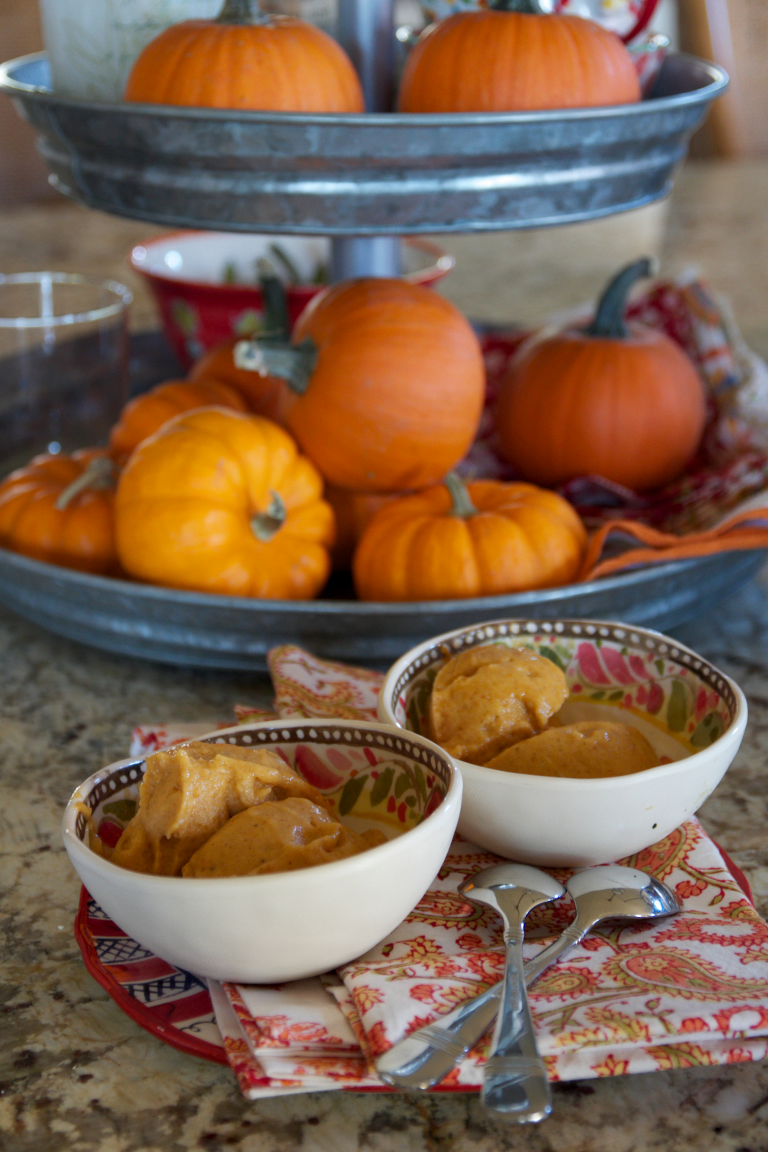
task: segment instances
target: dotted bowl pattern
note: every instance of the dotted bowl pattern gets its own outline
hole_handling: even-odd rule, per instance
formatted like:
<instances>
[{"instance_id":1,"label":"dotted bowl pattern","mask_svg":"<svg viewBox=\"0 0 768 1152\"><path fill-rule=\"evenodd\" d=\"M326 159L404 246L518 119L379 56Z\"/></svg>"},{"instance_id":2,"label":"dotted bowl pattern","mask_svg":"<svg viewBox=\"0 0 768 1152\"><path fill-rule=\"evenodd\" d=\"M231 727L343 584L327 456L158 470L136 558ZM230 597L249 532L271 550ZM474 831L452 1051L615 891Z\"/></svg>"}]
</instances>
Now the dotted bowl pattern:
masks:
<instances>
[{"instance_id":1,"label":"dotted bowl pattern","mask_svg":"<svg viewBox=\"0 0 768 1152\"><path fill-rule=\"evenodd\" d=\"M379 752L402 756L415 762L434 775L448 789L451 777L451 764L447 756L409 739L407 734L352 728L342 728L336 723L314 723L297 728L284 727L256 728L244 727L242 731L222 736L209 736L204 742L245 747L308 744L354 748L368 748ZM145 760L141 759L113 770L97 780L84 802L94 813L101 804L127 792L135 799L145 770ZM75 824L76 836L84 843L87 835L87 822L83 814L79 812Z\"/></svg>"},{"instance_id":2,"label":"dotted bowl pattern","mask_svg":"<svg viewBox=\"0 0 768 1152\"><path fill-rule=\"evenodd\" d=\"M536 620L504 620L470 627L426 649L405 668L395 684L392 696L396 716L405 728L405 711L398 701L407 698L425 673L445 662L446 658L467 649L490 643L505 643L510 645L530 643L535 636L544 636L549 640L596 641L612 641L619 646L632 648L639 654L651 653L690 671L700 683L716 693L726 705L730 724L735 720L737 701L730 684L717 669L692 651L657 633L631 626L601 622Z\"/></svg>"}]
</instances>

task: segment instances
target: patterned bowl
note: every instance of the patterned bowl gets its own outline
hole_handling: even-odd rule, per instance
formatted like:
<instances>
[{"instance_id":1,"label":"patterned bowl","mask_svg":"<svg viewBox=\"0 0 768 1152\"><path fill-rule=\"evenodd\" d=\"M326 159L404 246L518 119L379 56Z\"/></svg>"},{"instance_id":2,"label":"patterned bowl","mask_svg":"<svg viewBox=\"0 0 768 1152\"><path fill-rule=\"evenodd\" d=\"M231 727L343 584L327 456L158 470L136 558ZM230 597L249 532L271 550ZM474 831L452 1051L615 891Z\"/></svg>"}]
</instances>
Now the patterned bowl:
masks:
<instances>
[{"instance_id":1,"label":"patterned bowl","mask_svg":"<svg viewBox=\"0 0 768 1152\"><path fill-rule=\"evenodd\" d=\"M143 760L123 760L92 775L72 794L63 818L63 840L71 862L92 897L128 935L171 964L202 976L245 983L274 983L317 975L355 959L388 935L417 904L442 865L455 830L461 805L462 781L450 757L425 738L376 724L337 720L329 721L284 720L225 729L203 738L209 742L268 747L279 753L327 796L346 824L358 832L376 826L388 837L388 842L357 856L301 871L220 879L191 879L153 876L129 871L106 861L89 849L86 821L78 807L88 805L103 839L119 831L103 825L124 825L134 813L144 766Z\"/></svg>"},{"instance_id":2,"label":"patterned bowl","mask_svg":"<svg viewBox=\"0 0 768 1152\"><path fill-rule=\"evenodd\" d=\"M467 627L436 637L410 650L389 670L379 695L378 712L382 722L415 732L428 732L428 702L432 683L447 655L490 642L533 649L557 663L565 671L571 694L560 714L568 723L590 718L621 720L642 730L657 752L662 765L640 773L606 779L550 778L504 772L457 761L464 780L464 797L458 829L467 839L503 856L538 865L583 866L608 862L635 853L662 839L696 811L716 787L738 751L747 721L747 703L739 687L704 659L665 635L630 625L582 620L508 620Z\"/></svg>"}]
</instances>

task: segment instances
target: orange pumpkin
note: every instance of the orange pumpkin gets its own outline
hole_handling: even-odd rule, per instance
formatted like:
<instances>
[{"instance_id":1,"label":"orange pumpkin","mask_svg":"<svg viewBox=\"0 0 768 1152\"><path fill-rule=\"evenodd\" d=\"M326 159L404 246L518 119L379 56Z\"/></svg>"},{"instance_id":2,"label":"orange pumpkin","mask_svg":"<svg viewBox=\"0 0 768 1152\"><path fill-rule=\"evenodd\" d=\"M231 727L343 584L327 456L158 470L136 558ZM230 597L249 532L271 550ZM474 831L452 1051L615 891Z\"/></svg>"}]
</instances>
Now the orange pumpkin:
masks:
<instances>
[{"instance_id":1,"label":"orange pumpkin","mask_svg":"<svg viewBox=\"0 0 768 1152\"><path fill-rule=\"evenodd\" d=\"M332 552L333 570L345 570L350 568L355 549L366 527L374 515L379 509L409 493L378 493L360 492L338 488L332 485L325 485L325 498L331 506L334 512L336 527L336 537Z\"/></svg>"},{"instance_id":2,"label":"orange pumpkin","mask_svg":"<svg viewBox=\"0 0 768 1152\"><path fill-rule=\"evenodd\" d=\"M491 9L457 13L426 29L408 58L400 85L399 110L406 113L520 111L622 104L640 101L640 85L631 55L617 36L590 20L575 16L538 14L526 0L519 0Z\"/></svg>"},{"instance_id":3,"label":"orange pumpkin","mask_svg":"<svg viewBox=\"0 0 768 1152\"><path fill-rule=\"evenodd\" d=\"M170 26L152 41L138 57L127 82L124 100L158 104L234 109L334 113L364 111L362 88L350 59L338 43L314 25L292 17L262 13L257 0L227 0L216 20L190 20Z\"/></svg>"},{"instance_id":4,"label":"orange pumpkin","mask_svg":"<svg viewBox=\"0 0 768 1152\"><path fill-rule=\"evenodd\" d=\"M463 457L474 439L484 402L485 378L481 347L470 325L454 305L430 290L399 279L370 278L338 283L315 297L296 323L292 350L253 342L253 370L287 379L284 395L284 423L330 483L343 488L380 493L420 488L438 480Z\"/></svg>"},{"instance_id":5,"label":"orange pumpkin","mask_svg":"<svg viewBox=\"0 0 768 1152\"><path fill-rule=\"evenodd\" d=\"M35 458L27 466L12 473L0 484L0 543L4 547L42 561L97 574L116 574L119 570L114 537L114 465L102 449L84 449L71 455L42 455Z\"/></svg>"},{"instance_id":6,"label":"orange pumpkin","mask_svg":"<svg viewBox=\"0 0 768 1152\"><path fill-rule=\"evenodd\" d=\"M121 475L116 500L116 535L119 554L125 570L144 581L173 587L240 596L306 600L319 593L330 571L329 549L333 540L333 511L322 499L322 479L312 463L299 454L291 437L271 421L219 408L206 408L176 416L134 451Z\"/></svg>"},{"instance_id":7,"label":"orange pumpkin","mask_svg":"<svg viewBox=\"0 0 768 1152\"><path fill-rule=\"evenodd\" d=\"M633 281L652 272L648 259L627 268L612 281L601 300L594 322L587 329L568 329L523 346L514 358L501 385L495 416L500 452L528 481L555 486L576 476L595 474L639 492L659 487L676 477L699 446L705 423L706 407L702 381L680 346L660 332L638 326L626 327L623 318L627 292Z\"/></svg>"},{"instance_id":8,"label":"orange pumpkin","mask_svg":"<svg viewBox=\"0 0 768 1152\"><path fill-rule=\"evenodd\" d=\"M567 584L577 577L586 543L585 527L572 507L558 495L527 484L478 481L465 486L455 475L447 476L445 483L388 505L376 513L363 534L354 557L353 574L358 597L370 601L413 601L490 596Z\"/></svg>"},{"instance_id":9,"label":"orange pumpkin","mask_svg":"<svg viewBox=\"0 0 768 1152\"><path fill-rule=\"evenodd\" d=\"M240 411L247 410L247 404L239 392L224 381L200 378L193 381L168 381L133 399L122 410L119 421L110 431L110 451L116 460L124 462L138 444L156 431L169 419L181 412L205 406L217 405Z\"/></svg>"}]
</instances>

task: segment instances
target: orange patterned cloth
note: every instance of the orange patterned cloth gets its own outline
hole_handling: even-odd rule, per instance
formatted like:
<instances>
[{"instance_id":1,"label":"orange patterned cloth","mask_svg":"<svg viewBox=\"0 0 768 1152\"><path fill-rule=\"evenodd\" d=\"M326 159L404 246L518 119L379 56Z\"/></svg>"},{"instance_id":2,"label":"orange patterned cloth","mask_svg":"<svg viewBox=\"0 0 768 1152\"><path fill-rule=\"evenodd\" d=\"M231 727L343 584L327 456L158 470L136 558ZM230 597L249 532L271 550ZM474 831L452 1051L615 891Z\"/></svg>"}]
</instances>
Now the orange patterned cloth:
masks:
<instances>
[{"instance_id":1,"label":"orange patterned cloth","mask_svg":"<svg viewBox=\"0 0 768 1152\"><path fill-rule=\"evenodd\" d=\"M727 869L720 852L694 819L661 842L622 862L654 875L674 890L684 909L681 915L661 921L599 928L542 975L529 992L538 1043L552 1081L761 1060L768 1054L768 929ZM373 1070L372 1060L410 1031L432 1021L500 978L503 960L501 922L488 907L473 905L457 893L461 879L498 861L498 857L457 837L438 877L404 923L368 954L329 977L268 988L211 984L211 995L229 1059L243 1092L251 1098L324 1089L384 1090ZM278 714L373 719L381 675L318 659L294 646L282 646L269 653ZM566 899L536 909L527 920L524 952L530 959L571 921L573 905ZM481 1084L487 1037L439 1089L474 1090ZM136 730L133 751L145 751L185 736L181 727ZM265 712L238 707L242 720L264 719ZM570 871L554 871L562 882Z\"/></svg>"}]
</instances>

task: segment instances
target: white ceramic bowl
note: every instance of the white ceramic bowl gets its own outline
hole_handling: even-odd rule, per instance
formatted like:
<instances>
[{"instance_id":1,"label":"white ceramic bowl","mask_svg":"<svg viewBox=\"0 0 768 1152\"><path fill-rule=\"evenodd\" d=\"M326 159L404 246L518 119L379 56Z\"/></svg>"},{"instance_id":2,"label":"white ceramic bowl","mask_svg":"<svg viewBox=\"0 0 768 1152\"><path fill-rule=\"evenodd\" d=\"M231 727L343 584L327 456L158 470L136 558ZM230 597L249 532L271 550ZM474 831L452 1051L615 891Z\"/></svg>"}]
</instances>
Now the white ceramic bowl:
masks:
<instances>
[{"instance_id":1,"label":"white ceramic bowl","mask_svg":"<svg viewBox=\"0 0 768 1152\"><path fill-rule=\"evenodd\" d=\"M449 756L421 736L395 732L383 725L332 720L289 720L225 729L203 738L210 742L269 747L281 753L329 798L346 823L356 831L375 826L391 837L387 843L352 858L298 871L249 877L198 879L151 876L126 870L106 861L88 848L86 823L76 806L83 803L92 808L97 829L102 819L130 818L120 800L135 801L144 769L143 760L124 760L95 773L74 792L63 817L63 840L71 861L87 890L115 923L134 939L174 965L203 976L249 983L272 983L314 976L355 959L387 936L415 906L441 867L453 836L461 807L462 780Z\"/></svg>"},{"instance_id":2,"label":"white ceramic bowl","mask_svg":"<svg viewBox=\"0 0 768 1152\"><path fill-rule=\"evenodd\" d=\"M566 674L572 695L560 714L570 722L591 718L622 720L640 729L667 763L640 773L606 779L582 780L507 773L457 761L464 780L464 797L458 830L466 838L507 858L544 866L587 866L627 857L662 839L692 815L714 790L738 751L747 721L747 703L739 687L699 655L660 633L629 625L581 620L506 620L454 630L411 649L389 670L379 695L378 714L383 722L412 731L425 731L430 686L447 655L488 643L529 647L559 662Z\"/></svg>"}]
</instances>

